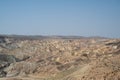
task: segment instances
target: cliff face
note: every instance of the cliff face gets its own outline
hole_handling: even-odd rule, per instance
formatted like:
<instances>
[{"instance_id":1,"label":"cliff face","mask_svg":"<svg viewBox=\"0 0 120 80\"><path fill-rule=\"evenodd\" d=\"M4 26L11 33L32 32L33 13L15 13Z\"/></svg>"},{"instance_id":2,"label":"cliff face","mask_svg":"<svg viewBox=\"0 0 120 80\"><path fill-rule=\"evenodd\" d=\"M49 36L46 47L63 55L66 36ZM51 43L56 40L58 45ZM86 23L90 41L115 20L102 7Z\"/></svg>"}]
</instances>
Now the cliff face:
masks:
<instances>
[{"instance_id":1,"label":"cliff face","mask_svg":"<svg viewBox=\"0 0 120 80\"><path fill-rule=\"evenodd\" d=\"M0 80L119 80L120 78L120 41L119 39L115 39L95 38L81 38L74 39L66 38L68 39L60 38L56 38L58 39L52 38L38 39L30 39L32 38L27 39L23 39L11 37L3 37L5 36L1 37L0 38Z\"/></svg>"}]
</instances>

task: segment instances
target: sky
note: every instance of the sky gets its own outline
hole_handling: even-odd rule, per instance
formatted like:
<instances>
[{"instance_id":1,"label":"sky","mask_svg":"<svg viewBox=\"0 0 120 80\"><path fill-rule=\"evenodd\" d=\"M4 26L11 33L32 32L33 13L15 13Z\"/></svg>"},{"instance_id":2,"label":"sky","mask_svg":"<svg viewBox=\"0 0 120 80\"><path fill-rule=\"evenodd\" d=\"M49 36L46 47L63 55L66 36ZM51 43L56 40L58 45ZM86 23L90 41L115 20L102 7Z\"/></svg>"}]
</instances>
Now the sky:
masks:
<instances>
[{"instance_id":1,"label":"sky","mask_svg":"<svg viewBox=\"0 0 120 80\"><path fill-rule=\"evenodd\" d=\"M28 35L63 35L68 36L72 35L81 36L99 36L103 37L120 38L120 0L0 0L0 34L5 34Z\"/></svg>"}]
</instances>

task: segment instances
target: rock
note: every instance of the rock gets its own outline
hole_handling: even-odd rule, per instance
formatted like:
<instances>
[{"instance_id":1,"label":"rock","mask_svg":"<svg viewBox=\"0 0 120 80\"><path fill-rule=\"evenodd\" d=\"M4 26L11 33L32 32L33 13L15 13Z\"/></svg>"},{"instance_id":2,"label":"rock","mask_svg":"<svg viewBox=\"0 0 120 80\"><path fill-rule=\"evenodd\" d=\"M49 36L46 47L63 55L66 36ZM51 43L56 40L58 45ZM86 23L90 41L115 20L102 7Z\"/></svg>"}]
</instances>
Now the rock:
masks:
<instances>
[{"instance_id":1,"label":"rock","mask_svg":"<svg viewBox=\"0 0 120 80\"><path fill-rule=\"evenodd\" d=\"M34 73L34 72L37 67L36 63L24 62L19 62L15 63L9 64L11 65L4 70L8 73L7 74L6 76L11 77L19 75L30 74ZM23 73L25 74L22 74Z\"/></svg>"},{"instance_id":2,"label":"rock","mask_svg":"<svg viewBox=\"0 0 120 80\"><path fill-rule=\"evenodd\" d=\"M0 78L5 77L6 77L6 74L8 74L4 71L0 71Z\"/></svg>"},{"instance_id":3,"label":"rock","mask_svg":"<svg viewBox=\"0 0 120 80\"><path fill-rule=\"evenodd\" d=\"M16 62L16 58L12 55L0 54L0 60L3 61L10 63L12 63Z\"/></svg>"},{"instance_id":4,"label":"rock","mask_svg":"<svg viewBox=\"0 0 120 80\"><path fill-rule=\"evenodd\" d=\"M11 41L10 38L5 38L5 42L8 44L12 42Z\"/></svg>"},{"instance_id":5,"label":"rock","mask_svg":"<svg viewBox=\"0 0 120 80\"><path fill-rule=\"evenodd\" d=\"M119 47L117 46L113 46L113 49L117 49Z\"/></svg>"},{"instance_id":6,"label":"rock","mask_svg":"<svg viewBox=\"0 0 120 80\"><path fill-rule=\"evenodd\" d=\"M8 66L10 65L8 64L10 63L6 62L0 60L0 69L2 69Z\"/></svg>"},{"instance_id":7,"label":"rock","mask_svg":"<svg viewBox=\"0 0 120 80\"><path fill-rule=\"evenodd\" d=\"M13 71L11 72L7 72L6 77L13 77L18 76L19 72L17 71Z\"/></svg>"},{"instance_id":8,"label":"rock","mask_svg":"<svg viewBox=\"0 0 120 80\"><path fill-rule=\"evenodd\" d=\"M8 74L5 70L8 66L9 67L10 64L16 62L15 57L11 55L0 54L0 77L6 77L7 73Z\"/></svg>"},{"instance_id":9,"label":"rock","mask_svg":"<svg viewBox=\"0 0 120 80\"><path fill-rule=\"evenodd\" d=\"M74 52L73 51L72 56L78 56L78 52Z\"/></svg>"},{"instance_id":10,"label":"rock","mask_svg":"<svg viewBox=\"0 0 120 80\"><path fill-rule=\"evenodd\" d=\"M60 61L60 57L58 57L58 59L57 57L55 61L58 62Z\"/></svg>"}]
</instances>

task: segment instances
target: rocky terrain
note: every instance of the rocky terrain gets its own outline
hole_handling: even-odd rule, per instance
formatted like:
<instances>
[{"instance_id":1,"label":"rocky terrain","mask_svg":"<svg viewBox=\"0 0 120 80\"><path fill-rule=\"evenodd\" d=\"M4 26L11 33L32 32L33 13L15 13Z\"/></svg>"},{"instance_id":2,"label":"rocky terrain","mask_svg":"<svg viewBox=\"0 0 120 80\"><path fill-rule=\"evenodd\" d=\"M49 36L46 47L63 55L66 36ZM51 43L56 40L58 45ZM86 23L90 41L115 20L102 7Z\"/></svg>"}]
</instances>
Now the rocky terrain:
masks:
<instances>
[{"instance_id":1,"label":"rocky terrain","mask_svg":"<svg viewBox=\"0 0 120 80\"><path fill-rule=\"evenodd\" d=\"M62 36L56 37L51 37L35 36L37 37L31 36L8 36L2 35L4 36L0 36L0 80L120 80L120 39L111 39L96 37L97 38L91 37L93 38L77 37L73 37L75 36L69 37L60 37Z\"/></svg>"}]
</instances>

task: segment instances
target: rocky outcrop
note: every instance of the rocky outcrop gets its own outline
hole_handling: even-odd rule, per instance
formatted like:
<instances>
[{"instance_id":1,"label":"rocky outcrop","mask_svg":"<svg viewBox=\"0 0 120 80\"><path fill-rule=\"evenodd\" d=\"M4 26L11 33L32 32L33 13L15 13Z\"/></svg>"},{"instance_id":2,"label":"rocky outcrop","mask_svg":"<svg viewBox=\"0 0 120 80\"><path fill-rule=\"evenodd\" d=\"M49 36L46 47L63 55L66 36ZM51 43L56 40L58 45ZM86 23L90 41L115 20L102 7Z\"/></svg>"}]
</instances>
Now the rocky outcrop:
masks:
<instances>
[{"instance_id":1,"label":"rocky outcrop","mask_svg":"<svg viewBox=\"0 0 120 80\"><path fill-rule=\"evenodd\" d=\"M16 62L16 58L14 56L10 55L0 54L0 77L6 77L7 73L5 70L8 66L9 68L9 66L11 63L15 63Z\"/></svg>"}]
</instances>

